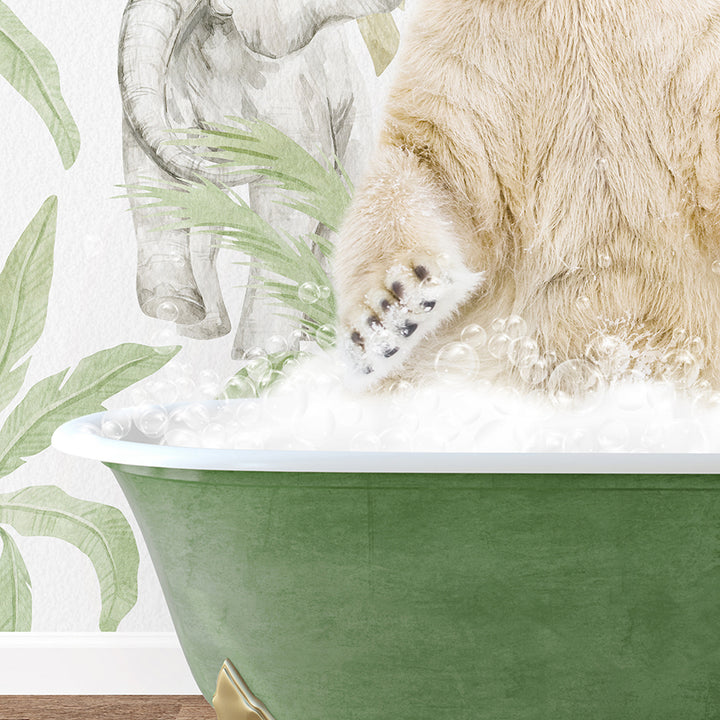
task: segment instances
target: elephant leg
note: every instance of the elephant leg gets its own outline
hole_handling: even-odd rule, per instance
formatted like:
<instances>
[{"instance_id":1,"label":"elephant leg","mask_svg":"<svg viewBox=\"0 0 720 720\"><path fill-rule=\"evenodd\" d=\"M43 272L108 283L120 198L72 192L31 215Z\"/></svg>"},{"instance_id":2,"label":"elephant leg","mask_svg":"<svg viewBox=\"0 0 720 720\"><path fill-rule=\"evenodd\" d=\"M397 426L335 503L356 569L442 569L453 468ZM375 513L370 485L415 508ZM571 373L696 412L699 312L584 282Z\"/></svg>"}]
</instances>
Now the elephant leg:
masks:
<instances>
[{"instance_id":1,"label":"elephant leg","mask_svg":"<svg viewBox=\"0 0 720 720\"><path fill-rule=\"evenodd\" d=\"M302 314L290 308L276 306L264 293L261 286L264 278L288 282L286 278L252 268L250 274L239 321L232 354L233 359L241 359L248 350L259 347L264 348L270 337L279 336L287 339L293 331L301 327ZM317 232L318 222L302 213L275 202L279 198L277 191L259 183L250 185L250 207L277 230L285 230L297 238ZM288 317L281 317L278 313Z\"/></svg>"},{"instance_id":2,"label":"elephant leg","mask_svg":"<svg viewBox=\"0 0 720 720\"><path fill-rule=\"evenodd\" d=\"M217 238L209 233L200 231L190 231L190 256L193 273L204 302L206 314L203 320L191 325L183 325L178 327L179 334L188 337L198 339L210 339L220 337L230 333L231 325L224 302L216 267L217 247Z\"/></svg>"},{"instance_id":3,"label":"elephant leg","mask_svg":"<svg viewBox=\"0 0 720 720\"><path fill-rule=\"evenodd\" d=\"M149 316L184 324L197 323L205 317L205 306L193 273L188 234L188 230L158 230L157 226L161 223L156 212L143 208L143 202L131 197L130 201L137 242L137 272L136 281L138 302L143 312ZM158 167L139 145L125 120L123 126L123 157L126 183L130 185L167 182L171 178Z\"/></svg>"}]
</instances>

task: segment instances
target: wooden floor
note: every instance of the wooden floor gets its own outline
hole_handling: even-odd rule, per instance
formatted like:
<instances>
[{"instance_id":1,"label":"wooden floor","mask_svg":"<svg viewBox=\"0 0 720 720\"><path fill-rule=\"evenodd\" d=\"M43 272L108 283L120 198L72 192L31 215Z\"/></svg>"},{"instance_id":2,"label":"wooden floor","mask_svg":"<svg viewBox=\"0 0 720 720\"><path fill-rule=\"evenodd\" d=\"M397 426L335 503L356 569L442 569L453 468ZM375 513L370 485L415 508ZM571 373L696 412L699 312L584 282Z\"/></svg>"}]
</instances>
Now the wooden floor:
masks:
<instances>
[{"instance_id":1,"label":"wooden floor","mask_svg":"<svg viewBox=\"0 0 720 720\"><path fill-rule=\"evenodd\" d=\"M212 706L201 696L20 696L0 695L0 720L211 720L215 720L216 716Z\"/></svg>"}]
</instances>

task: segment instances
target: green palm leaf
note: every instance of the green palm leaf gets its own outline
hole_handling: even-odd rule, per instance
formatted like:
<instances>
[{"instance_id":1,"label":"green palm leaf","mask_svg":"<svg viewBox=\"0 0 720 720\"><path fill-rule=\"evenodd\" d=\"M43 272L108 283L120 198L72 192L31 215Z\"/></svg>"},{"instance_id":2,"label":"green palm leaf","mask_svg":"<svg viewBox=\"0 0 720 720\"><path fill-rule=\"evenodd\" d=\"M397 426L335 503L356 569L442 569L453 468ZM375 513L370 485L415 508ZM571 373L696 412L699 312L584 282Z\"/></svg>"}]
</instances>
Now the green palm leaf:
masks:
<instances>
[{"instance_id":1,"label":"green palm leaf","mask_svg":"<svg viewBox=\"0 0 720 720\"><path fill-rule=\"evenodd\" d=\"M13 373L12 368L36 343L43 331L46 319L48 300L53 271L53 252L57 213L57 197L49 197L23 233L10 254L0 275L0 409L4 408L19 390L25 376L27 362Z\"/></svg>"},{"instance_id":2,"label":"green palm leaf","mask_svg":"<svg viewBox=\"0 0 720 720\"><path fill-rule=\"evenodd\" d=\"M103 350L83 359L72 373L67 369L42 380L32 387L24 398L10 414L0 432L0 477L12 472L24 463L24 458L37 454L49 446L52 433L60 424L77 416L101 411L103 401L156 371L170 360L182 348L178 347L171 348L169 353L159 352L154 348L133 344L125 344Z\"/></svg>"},{"instance_id":3,"label":"green palm leaf","mask_svg":"<svg viewBox=\"0 0 720 720\"><path fill-rule=\"evenodd\" d=\"M274 186L292 195L282 203L306 214L332 230L338 230L351 198L352 186L336 158L329 160L323 165L291 138L267 123L236 118L227 118L236 125L212 124L201 130L176 131L183 138L169 143L207 149L203 156L232 168L242 168L248 175L259 174Z\"/></svg>"},{"instance_id":4,"label":"green palm leaf","mask_svg":"<svg viewBox=\"0 0 720 720\"><path fill-rule=\"evenodd\" d=\"M25 564L13 539L4 529L0 527L0 541L2 545L2 550L0 556L0 632L27 632L31 630L32 608L31 581Z\"/></svg>"},{"instance_id":5,"label":"green palm leaf","mask_svg":"<svg viewBox=\"0 0 720 720\"><path fill-rule=\"evenodd\" d=\"M162 228L183 228L206 229L224 238L220 246L243 252L254 259L248 264L255 264L265 271L288 279L292 282L282 287L289 291L294 288L289 306L312 314L317 311L321 312L325 322L330 322L334 313L334 301L311 306L300 302L297 295L297 288L304 283L310 282L320 286L330 286L329 278L307 242L277 231L249 207L241 198L234 194L228 195L207 180L192 183L169 183L163 186L141 185L130 187L128 194L134 198L147 201L143 207L150 211L158 211L163 219ZM310 239L318 238L323 241L323 248L327 251L327 241L313 234ZM263 286L272 287L272 281L263 281ZM168 222L168 214L174 219Z\"/></svg>"},{"instance_id":6,"label":"green palm leaf","mask_svg":"<svg viewBox=\"0 0 720 720\"><path fill-rule=\"evenodd\" d=\"M48 128L55 142L65 168L71 167L77 157L80 147L79 131L61 94L59 75L56 63L48 50L22 23L12 12L6 4L0 0L0 75L4 76L17 91L33 106Z\"/></svg>"},{"instance_id":7,"label":"green palm leaf","mask_svg":"<svg viewBox=\"0 0 720 720\"><path fill-rule=\"evenodd\" d=\"M70 543L85 553L92 562L100 584L102 607L100 621L100 631L113 631L137 601L137 578L139 555L132 529L120 511L110 506L73 498L57 487L40 486L27 488L0 496L0 523L10 524L23 536L40 536L58 538Z\"/></svg>"}]
</instances>

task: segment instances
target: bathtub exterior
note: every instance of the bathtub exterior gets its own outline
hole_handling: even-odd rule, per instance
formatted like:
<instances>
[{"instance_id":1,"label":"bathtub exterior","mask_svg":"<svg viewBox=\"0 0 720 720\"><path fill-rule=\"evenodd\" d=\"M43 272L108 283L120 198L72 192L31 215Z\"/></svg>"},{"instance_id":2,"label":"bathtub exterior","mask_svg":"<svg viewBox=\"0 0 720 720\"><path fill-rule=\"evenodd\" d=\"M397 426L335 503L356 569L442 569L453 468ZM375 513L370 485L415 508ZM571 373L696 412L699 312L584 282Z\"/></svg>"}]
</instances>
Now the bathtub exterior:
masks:
<instances>
[{"instance_id":1,"label":"bathtub exterior","mask_svg":"<svg viewBox=\"0 0 720 720\"><path fill-rule=\"evenodd\" d=\"M223 660L228 657L276 720L439 720L579 720L706 720L720 715L720 479L706 475L460 475L242 472L152 469L108 463L126 494L144 534L190 667L205 697L211 699Z\"/></svg>"}]
</instances>

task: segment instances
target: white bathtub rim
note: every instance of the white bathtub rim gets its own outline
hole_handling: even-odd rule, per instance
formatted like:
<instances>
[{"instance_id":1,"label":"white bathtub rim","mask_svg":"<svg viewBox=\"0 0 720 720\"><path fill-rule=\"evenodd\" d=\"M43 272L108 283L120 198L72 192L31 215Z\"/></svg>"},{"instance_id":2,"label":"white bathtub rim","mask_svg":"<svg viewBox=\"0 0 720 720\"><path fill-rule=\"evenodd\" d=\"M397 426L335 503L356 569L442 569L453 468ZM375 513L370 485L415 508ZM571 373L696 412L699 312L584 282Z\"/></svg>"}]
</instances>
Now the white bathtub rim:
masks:
<instances>
[{"instance_id":1,"label":"white bathtub rim","mask_svg":"<svg viewBox=\"0 0 720 720\"><path fill-rule=\"evenodd\" d=\"M567 452L545 453L506 452L492 453L311 451L287 451L174 447L111 439L83 431L89 423L99 424L102 412L67 421L55 431L52 438L52 447L67 454L107 463L131 466L195 470L312 473L420 473L567 474L654 474L663 475L720 474L720 453L577 453Z\"/></svg>"}]
</instances>

